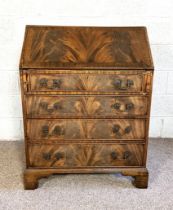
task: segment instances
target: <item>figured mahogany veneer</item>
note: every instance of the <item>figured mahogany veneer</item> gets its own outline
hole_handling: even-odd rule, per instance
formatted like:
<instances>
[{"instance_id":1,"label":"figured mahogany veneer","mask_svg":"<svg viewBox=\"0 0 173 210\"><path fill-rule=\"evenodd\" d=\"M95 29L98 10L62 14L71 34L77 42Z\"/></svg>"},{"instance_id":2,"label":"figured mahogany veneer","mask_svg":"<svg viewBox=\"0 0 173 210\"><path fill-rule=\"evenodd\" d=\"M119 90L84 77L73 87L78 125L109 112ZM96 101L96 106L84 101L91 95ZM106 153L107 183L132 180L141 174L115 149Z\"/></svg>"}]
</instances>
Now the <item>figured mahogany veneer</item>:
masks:
<instances>
[{"instance_id":1,"label":"figured mahogany veneer","mask_svg":"<svg viewBox=\"0 0 173 210\"><path fill-rule=\"evenodd\" d=\"M81 117L79 118L87 117L91 118L102 117L119 117L142 116L147 115L148 107L148 100L146 96L133 96L135 97L127 96L103 96L99 95L95 96L76 96L66 95L56 96L58 95L52 96L36 96L30 95L26 97L28 101L26 105L27 113L28 118L72 118Z\"/></svg>"},{"instance_id":2,"label":"figured mahogany veneer","mask_svg":"<svg viewBox=\"0 0 173 210\"><path fill-rule=\"evenodd\" d=\"M97 140L102 140L106 139L110 140L119 139L138 140L145 139L145 119L138 119L134 120L130 119L101 119L97 120L85 119L67 119L51 120L53 119L47 120L37 120L33 119L27 121L27 136L31 141L42 140L44 144L44 142L51 140L73 140L71 139L78 140L88 140L88 139L92 140L96 139Z\"/></svg>"},{"instance_id":3,"label":"figured mahogany veneer","mask_svg":"<svg viewBox=\"0 0 173 210\"><path fill-rule=\"evenodd\" d=\"M138 144L127 144L123 145L119 144L108 144L102 143L104 144L81 144L45 145L35 145L29 147L29 160L31 167L55 168L60 168L91 167L101 167L122 166L142 166L143 162L143 155L144 147L142 144L136 145Z\"/></svg>"},{"instance_id":4,"label":"figured mahogany veneer","mask_svg":"<svg viewBox=\"0 0 173 210\"><path fill-rule=\"evenodd\" d=\"M131 72L131 74L127 73L116 72L118 73L114 74L104 74L104 76L99 74L47 74L49 75L43 74L31 74L30 77L30 90L33 91L70 91L70 92L74 91L103 92L116 92L114 91L123 92L138 92L142 91L143 86L145 82L145 74L135 74Z\"/></svg>"},{"instance_id":5,"label":"figured mahogany veneer","mask_svg":"<svg viewBox=\"0 0 173 210\"><path fill-rule=\"evenodd\" d=\"M144 27L68 27L34 26L27 26L26 30L24 43L20 65L21 68L32 69L32 68L39 69L45 69L49 68L60 69L64 68L66 69L70 68L79 69L83 68L100 69L98 68L105 69L153 69L153 65L146 30Z\"/></svg>"},{"instance_id":6,"label":"figured mahogany veneer","mask_svg":"<svg viewBox=\"0 0 173 210\"><path fill-rule=\"evenodd\" d=\"M77 173L121 173L126 176L133 176L134 180L133 184L139 188L146 188L148 184L148 172L146 166L149 122L152 87L153 67L151 54L147 36L146 28L142 27L67 27L45 26L27 26L20 62L20 72L24 121L25 142L26 154L26 169L24 173L24 181L25 189L33 189L37 188L39 179L43 177L47 177L52 174Z\"/></svg>"}]
</instances>

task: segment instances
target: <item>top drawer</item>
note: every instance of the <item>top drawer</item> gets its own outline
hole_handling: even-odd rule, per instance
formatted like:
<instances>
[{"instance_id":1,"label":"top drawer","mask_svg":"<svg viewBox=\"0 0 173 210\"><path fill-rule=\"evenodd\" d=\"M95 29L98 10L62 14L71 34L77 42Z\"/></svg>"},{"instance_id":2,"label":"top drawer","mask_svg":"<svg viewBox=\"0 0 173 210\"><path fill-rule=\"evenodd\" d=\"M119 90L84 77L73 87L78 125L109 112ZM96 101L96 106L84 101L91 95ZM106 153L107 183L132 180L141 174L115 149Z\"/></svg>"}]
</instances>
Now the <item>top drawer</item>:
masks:
<instances>
[{"instance_id":1,"label":"top drawer","mask_svg":"<svg viewBox=\"0 0 173 210\"><path fill-rule=\"evenodd\" d=\"M106 73L103 71L97 71L90 73L87 72L83 73L72 73L71 71L58 73L49 73L49 71L45 71L45 74L43 71L40 73L31 72L29 75L29 91L36 92L75 92L90 93L88 92L97 93L121 93L125 92L133 93L146 92L147 82L147 75L144 71L139 73L133 73L136 71L118 71L110 73Z\"/></svg>"}]
</instances>

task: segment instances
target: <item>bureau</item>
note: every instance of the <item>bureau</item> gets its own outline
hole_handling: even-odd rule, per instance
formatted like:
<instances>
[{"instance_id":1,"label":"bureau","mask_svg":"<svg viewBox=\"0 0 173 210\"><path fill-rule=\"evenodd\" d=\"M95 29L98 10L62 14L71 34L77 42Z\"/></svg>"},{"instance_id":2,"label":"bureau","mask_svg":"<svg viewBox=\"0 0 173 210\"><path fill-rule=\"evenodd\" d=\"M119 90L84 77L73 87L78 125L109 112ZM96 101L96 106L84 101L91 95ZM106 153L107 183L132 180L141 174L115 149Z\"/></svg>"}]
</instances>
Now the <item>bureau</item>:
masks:
<instances>
[{"instance_id":1,"label":"bureau","mask_svg":"<svg viewBox=\"0 0 173 210\"><path fill-rule=\"evenodd\" d=\"M125 176L132 176L134 185L139 188L147 188L148 182L148 172L146 166L149 123L153 72L154 69L146 29L145 27L68 27L46 26L26 26L25 36L22 51L20 62L20 73L24 126L25 142L26 166L24 173L24 183L25 189L33 189L37 188L39 179L54 174L97 173L120 173Z\"/></svg>"}]
</instances>

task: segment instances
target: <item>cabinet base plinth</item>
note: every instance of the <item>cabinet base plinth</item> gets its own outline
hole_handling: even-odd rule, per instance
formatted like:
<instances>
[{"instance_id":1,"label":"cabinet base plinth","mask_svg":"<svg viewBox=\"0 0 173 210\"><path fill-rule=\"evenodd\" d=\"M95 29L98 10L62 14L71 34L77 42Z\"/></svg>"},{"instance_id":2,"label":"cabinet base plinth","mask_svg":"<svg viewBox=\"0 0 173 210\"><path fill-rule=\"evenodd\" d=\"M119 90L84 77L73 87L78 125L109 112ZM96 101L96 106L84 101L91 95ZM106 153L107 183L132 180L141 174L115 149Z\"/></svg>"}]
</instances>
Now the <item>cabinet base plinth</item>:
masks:
<instances>
[{"instance_id":1,"label":"cabinet base plinth","mask_svg":"<svg viewBox=\"0 0 173 210\"><path fill-rule=\"evenodd\" d=\"M120 173L125 176L131 176L134 178L133 182L132 182L135 187L140 188L147 188L148 184L148 170L145 168L93 168L95 169L87 168L84 169L79 168L75 169L26 169L24 173L24 188L27 190L32 190L36 189L39 185L39 179L43 178L47 178L51 175L58 174L84 174L89 173L87 174L98 173Z\"/></svg>"}]
</instances>

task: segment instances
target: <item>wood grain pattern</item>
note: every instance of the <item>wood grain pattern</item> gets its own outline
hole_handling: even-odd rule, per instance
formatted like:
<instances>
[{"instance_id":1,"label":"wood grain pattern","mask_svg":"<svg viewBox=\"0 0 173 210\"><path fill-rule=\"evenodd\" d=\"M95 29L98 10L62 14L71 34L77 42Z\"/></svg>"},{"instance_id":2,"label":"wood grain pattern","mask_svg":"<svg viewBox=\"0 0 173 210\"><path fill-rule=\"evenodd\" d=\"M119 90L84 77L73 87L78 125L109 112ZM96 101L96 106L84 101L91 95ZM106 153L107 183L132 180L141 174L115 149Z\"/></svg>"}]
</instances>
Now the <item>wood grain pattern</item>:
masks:
<instances>
[{"instance_id":1,"label":"wood grain pattern","mask_svg":"<svg viewBox=\"0 0 173 210\"><path fill-rule=\"evenodd\" d=\"M90 67L109 67L138 68L152 69L153 67L152 60L145 27L108 27L60 27L28 26L26 29L26 33L20 66L22 68L33 68L62 67L72 67L76 68L85 66Z\"/></svg>"},{"instance_id":2,"label":"wood grain pattern","mask_svg":"<svg viewBox=\"0 0 173 210\"><path fill-rule=\"evenodd\" d=\"M129 144L123 145L115 144L111 145L101 144L83 144L85 145L77 144L70 144L66 145L37 145L30 145L29 147L30 167L48 167L46 168L54 167L83 167L88 167L97 166L101 167L122 166L142 166L143 154L143 145L135 144Z\"/></svg>"},{"instance_id":3,"label":"wood grain pattern","mask_svg":"<svg viewBox=\"0 0 173 210\"><path fill-rule=\"evenodd\" d=\"M128 168L130 167L104 167L106 168L100 167L90 167L86 168L82 167L79 168L40 168L42 169L36 168L29 168L25 170L24 175L24 186L26 190L33 190L37 188L39 184L39 179L43 178L47 178L51 175L57 174L70 174L68 173L74 174L78 174L76 173L82 174L86 173L84 174L100 173L104 174L105 173L110 173L114 174L119 173L123 175L124 176L131 176L135 179L132 182L136 188L147 188L148 184L148 171L146 168L142 167Z\"/></svg>"},{"instance_id":4,"label":"wood grain pattern","mask_svg":"<svg viewBox=\"0 0 173 210\"><path fill-rule=\"evenodd\" d=\"M153 64L147 35L145 27L60 27L38 26L27 26L25 36L20 63L20 70L22 101L24 122L26 163L27 168L24 173L24 183L25 189L33 189L37 188L39 179L43 177L47 177L52 174L71 173L120 173L126 176L133 176L134 179L133 184L139 188L147 188L148 184L148 172L146 168L147 149L153 73Z\"/></svg>"},{"instance_id":5,"label":"wood grain pattern","mask_svg":"<svg viewBox=\"0 0 173 210\"><path fill-rule=\"evenodd\" d=\"M115 120L101 119L93 120L89 119L85 120L75 119L69 119L61 120L63 119L55 120L33 120L27 120L27 135L29 139L33 141L40 140L44 142L51 140L55 141L60 140L64 141L65 140L88 140L88 139L92 140L96 139L101 140L112 139L123 139L140 140L145 138L145 120L141 119L132 120L128 119L129 120L123 119L113 119Z\"/></svg>"},{"instance_id":6,"label":"wood grain pattern","mask_svg":"<svg viewBox=\"0 0 173 210\"><path fill-rule=\"evenodd\" d=\"M135 97L128 96L130 97L104 96L78 96L74 95L72 96L66 95L62 96L32 96L28 95L27 98L26 108L27 110L27 116L30 118L66 118L87 117L92 118L97 117L95 118L104 117L102 118L109 117L124 117L143 116L147 114L147 97L141 97L133 96Z\"/></svg>"},{"instance_id":7,"label":"wood grain pattern","mask_svg":"<svg viewBox=\"0 0 173 210\"><path fill-rule=\"evenodd\" d=\"M31 91L90 91L94 92L98 91L103 92L141 92L144 81L143 74L124 74L124 76L121 72L120 74L109 75L103 74L105 75L99 74L94 75L86 74L63 74L31 74L30 77L30 86L29 86Z\"/></svg>"}]
</instances>

